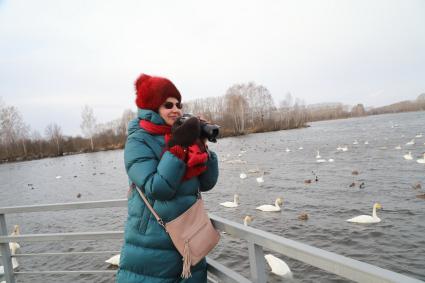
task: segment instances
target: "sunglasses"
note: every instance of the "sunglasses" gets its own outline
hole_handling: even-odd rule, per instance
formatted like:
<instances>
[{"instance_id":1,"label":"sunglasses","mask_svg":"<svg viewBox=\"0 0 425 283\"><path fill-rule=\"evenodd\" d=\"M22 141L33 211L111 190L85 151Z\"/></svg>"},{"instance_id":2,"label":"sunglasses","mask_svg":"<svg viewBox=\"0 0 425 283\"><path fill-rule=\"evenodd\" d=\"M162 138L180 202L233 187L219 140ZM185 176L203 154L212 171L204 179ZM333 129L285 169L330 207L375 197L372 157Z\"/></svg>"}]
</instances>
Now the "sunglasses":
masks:
<instances>
[{"instance_id":1,"label":"sunglasses","mask_svg":"<svg viewBox=\"0 0 425 283\"><path fill-rule=\"evenodd\" d=\"M182 109L183 106L182 103L178 102L174 104L173 102L166 102L162 105L167 109L171 109L175 106L174 105L179 109Z\"/></svg>"}]
</instances>

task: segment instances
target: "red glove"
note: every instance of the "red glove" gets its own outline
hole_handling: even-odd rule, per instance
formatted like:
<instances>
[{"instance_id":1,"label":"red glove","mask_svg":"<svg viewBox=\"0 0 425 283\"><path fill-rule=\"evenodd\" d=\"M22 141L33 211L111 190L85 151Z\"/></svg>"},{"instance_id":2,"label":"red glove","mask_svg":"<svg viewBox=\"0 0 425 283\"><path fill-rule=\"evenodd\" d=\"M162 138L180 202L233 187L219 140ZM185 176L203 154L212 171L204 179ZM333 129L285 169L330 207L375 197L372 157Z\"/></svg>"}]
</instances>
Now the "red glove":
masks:
<instances>
[{"instance_id":1,"label":"red glove","mask_svg":"<svg viewBox=\"0 0 425 283\"><path fill-rule=\"evenodd\" d=\"M184 174L183 180L187 180L193 177L197 176L201 174L205 171L207 170L207 166L205 165L208 159L208 153L202 150L197 143L194 144L190 146L189 146L187 154L187 159L186 163L187 167L185 175Z\"/></svg>"},{"instance_id":2,"label":"red glove","mask_svg":"<svg viewBox=\"0 0 425 283\"><path fill-rule=\"evenodd\" d=\"M192 144L188 149L188 157L187 162L186 162L188 167L193 167L201 165L206 163L208 159L208 154L205 149L205 145L201 150L201 147L197 144Z\"/></svg>"},{"instance_id":3,"label":"red glove","mask_svg":"<svg viewBox=\"0 0 425 283\"><path fill-rule=\"evenodd\" d=\"M207 166L203 165L199 166L191 167L188 167L185 174L183 178L183 180L187 180L192 178L193 177L197 176L201 174L207 170Z\"/></svg>"},{"instance_id":4,"label":"red glove","mask_svg":"<svg viewBox=\"0 0 425 283\"><path fill-rule=\"evenodd\" d=\"M176 145L170 148L169 149L170 152L177 157L182 160L185 161L187 152L183 147L179 145Z\"/></svg>"}]
</instances>

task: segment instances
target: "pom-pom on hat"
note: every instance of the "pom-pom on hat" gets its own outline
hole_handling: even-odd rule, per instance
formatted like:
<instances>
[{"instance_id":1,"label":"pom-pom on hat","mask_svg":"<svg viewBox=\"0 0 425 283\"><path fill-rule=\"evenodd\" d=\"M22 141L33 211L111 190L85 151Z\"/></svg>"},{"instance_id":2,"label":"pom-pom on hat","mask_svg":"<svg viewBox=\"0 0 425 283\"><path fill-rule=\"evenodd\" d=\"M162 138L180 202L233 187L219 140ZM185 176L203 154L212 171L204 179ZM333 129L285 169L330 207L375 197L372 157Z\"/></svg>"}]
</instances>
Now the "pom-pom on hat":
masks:
<instances>
[{"instance_id":1,"label":"pom-pom on hat","mask_svg":"<svg viewBox=\"0 0 425 283\"><path fill-rule=\"evenodd\" d=\"M152 110L157 112L160 106L165 102L168 97L172 97L176 98L181 103L181 96L178 90L173 83L169 80L161 77L151 76L145 74L141 74L135 83L136 95L136 104L139 108Z\"/></svg>"}]
</instances>

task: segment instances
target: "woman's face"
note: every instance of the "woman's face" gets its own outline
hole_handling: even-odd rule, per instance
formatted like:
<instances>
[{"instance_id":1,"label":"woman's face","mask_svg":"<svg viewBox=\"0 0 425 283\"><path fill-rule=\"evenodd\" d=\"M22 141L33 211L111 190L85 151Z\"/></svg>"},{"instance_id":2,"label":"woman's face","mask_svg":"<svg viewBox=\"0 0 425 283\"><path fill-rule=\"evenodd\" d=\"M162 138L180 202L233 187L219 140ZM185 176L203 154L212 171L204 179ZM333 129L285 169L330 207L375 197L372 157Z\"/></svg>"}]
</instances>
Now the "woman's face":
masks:
<instances>
[{"instance_id":1,"label":"woman's face","mask_svg":"<svg viewBox=\"0 0 425 283\"><path fill-rule=\"evenodd\" d=\"M181 116L182 116L182 110L178 108L180 107L181 109L181 105L177 99L173 97L168 97L165 102L160 106L158 111L160 116L162 117L167 125L172 126L177 119Z\"/></svg>"}]
</instances>

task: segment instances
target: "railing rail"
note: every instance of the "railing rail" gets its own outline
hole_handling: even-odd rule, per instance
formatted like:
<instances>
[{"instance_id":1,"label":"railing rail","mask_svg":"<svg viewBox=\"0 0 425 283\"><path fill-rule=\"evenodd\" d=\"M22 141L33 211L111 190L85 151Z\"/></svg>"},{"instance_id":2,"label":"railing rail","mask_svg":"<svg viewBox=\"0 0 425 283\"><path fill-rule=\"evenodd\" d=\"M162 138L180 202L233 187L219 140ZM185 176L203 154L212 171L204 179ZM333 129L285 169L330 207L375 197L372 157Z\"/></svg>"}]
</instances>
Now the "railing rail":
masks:
<instances>
[{"instance_id":1,"label":"railing rail","mask_svg":"<svg viewBox=\"0 0 425 283\"><path fill-rule=\"evenodd\" d=\"M263 249L265 248L332 273L357 282L397 282L416 283L425 282L401 274L317 248L288 239L263 231L236 223L214 215L210 216L216 228L233 236L247 241L250 262L251 280L246 278L232 270L211 259L207 258L209 272L221 282L267 282ZM8 242L34 242L57 241L122 239L123 231L82 232L70 233L30 234L15 236L7 236L5 214L27 213L82 209L124 207L127 203L127 199L118 199L116 200L96 201L41 205L6 207L0 208L0 248L3 261L6 282L15 283L15 275L42 274L109 274L117 272L113 270L50 271L36 271L14 272L12 266L10 251L8 246ZM19 254L13 256L17 257L80 254L96 254L115 253L115 251L101 251L95 252L46 253L28 254Z\"/></svg>"},{"instance_id":2,"label":"railing rail","mask_svg":"<svg viewBox=\"0 0 425 283\"><path fill-rule=\"evenodd\" d=\"M5 207L0 208L0 214L16 214L25 213L59 211L81 209L105 208L116 207L126 207L127 203L127 199L117 199L115 200L91 201L83 202L61 203L56 204L38 205L21 206Z\"/></svg>"}]
</instances>

